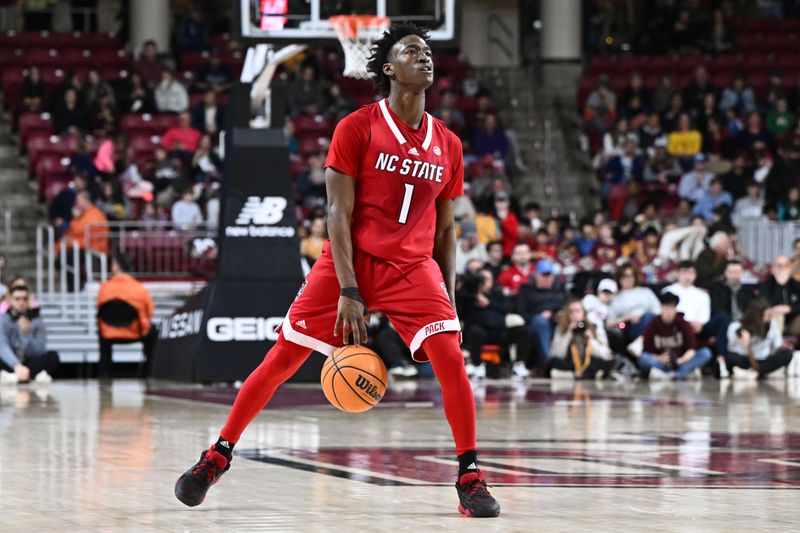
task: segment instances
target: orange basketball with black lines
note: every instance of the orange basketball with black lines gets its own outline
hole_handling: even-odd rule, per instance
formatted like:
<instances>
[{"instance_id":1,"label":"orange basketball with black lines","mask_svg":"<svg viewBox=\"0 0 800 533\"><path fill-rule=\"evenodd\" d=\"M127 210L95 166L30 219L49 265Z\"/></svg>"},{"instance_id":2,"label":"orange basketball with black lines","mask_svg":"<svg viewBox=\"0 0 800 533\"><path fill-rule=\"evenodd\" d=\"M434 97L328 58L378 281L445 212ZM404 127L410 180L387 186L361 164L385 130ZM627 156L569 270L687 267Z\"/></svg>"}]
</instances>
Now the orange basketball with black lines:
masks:
<instances>
[{"instance_id":1,"label":"orange basketball with black lines","mask_svg":"<svg viewBox=\"0 0 800 533\"><path fill-rule=\"evenodd\" d=\"M355 413L367 411L379 403L385 393L388 381L388 372L380 356L370 349L359 345L346 345L336 349L323 365L321 376L322 389L328 401L340 410L351 413Z\"/></svg>"}]
</instances>

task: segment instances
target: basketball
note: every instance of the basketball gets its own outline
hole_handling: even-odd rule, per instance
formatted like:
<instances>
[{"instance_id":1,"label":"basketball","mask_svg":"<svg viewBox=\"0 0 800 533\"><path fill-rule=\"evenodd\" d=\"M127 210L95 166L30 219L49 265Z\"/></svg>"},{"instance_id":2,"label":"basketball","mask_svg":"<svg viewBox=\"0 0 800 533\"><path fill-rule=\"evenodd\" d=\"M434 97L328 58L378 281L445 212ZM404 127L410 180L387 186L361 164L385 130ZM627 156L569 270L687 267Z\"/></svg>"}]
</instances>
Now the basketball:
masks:
<instances>
[{"instance_id":1,"label":"basketball","mask_svg":"<svg viewBox=\"0 0 800 533\"><path fill-rule=\"evenodd\" d=\"M388 372L381 358L373 351L366 347L358 345L347 345L336 349L323 365L321 376L322 389L328 401L340 410L351 413L355 413L367 411L379 403L385 392L388 379Z\"/></svg>"}]
</instances>

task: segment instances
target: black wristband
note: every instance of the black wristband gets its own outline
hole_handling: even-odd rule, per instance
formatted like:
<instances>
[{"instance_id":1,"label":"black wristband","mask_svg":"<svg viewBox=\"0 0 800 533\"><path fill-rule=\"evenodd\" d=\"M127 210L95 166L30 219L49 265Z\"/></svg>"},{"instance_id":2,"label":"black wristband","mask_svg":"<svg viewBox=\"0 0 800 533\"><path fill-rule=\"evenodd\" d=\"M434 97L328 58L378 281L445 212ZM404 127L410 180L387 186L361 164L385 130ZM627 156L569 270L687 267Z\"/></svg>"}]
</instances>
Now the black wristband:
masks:
<instances>
[{"instance_id":1,"label":"black wristband","mask_svg":"<svg viewBox=\"0 0 800 533\"><path fill-rule=\"evenodd\" d=\"M357 301L366 307L363 299L360 294L358 287L344 287L346 288L341 288L340 295Z\"/></svg>"}]
</instances>

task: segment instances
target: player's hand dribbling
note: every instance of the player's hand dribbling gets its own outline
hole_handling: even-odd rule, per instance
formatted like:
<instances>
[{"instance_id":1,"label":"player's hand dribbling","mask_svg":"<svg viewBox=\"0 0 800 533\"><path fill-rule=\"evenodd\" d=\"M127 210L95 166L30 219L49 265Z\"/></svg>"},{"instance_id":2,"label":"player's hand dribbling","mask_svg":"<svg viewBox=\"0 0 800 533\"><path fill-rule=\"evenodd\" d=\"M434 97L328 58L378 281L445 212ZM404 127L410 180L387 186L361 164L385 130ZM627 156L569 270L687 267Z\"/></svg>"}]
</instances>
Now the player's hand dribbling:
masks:
<instances>
[{"instance_id":1,"label":"player's hand dribbling","mask_svg":"<svg viewBox=\"0 0 800 533\"><path fill-rule=\"evenodd\" d=\"M360 301L344 296L340 296L338 303L337 317L334 327L334 336L339 336L341 326L341 334L344 344L348 344L349 333L352 332L353 340L353 344L359 345L367 341L367 333L365 317L365 307Z\"/></svg>"}]
</instances>

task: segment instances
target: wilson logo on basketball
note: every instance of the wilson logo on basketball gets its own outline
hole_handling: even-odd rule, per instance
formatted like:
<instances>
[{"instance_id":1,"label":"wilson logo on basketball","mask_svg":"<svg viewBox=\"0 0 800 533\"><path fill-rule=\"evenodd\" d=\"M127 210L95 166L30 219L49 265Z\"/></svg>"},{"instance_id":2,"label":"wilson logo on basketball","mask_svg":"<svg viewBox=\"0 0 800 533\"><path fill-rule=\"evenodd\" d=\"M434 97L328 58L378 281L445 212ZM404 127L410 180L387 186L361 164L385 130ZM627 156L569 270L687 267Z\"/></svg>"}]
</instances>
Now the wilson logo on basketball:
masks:
<instances>
[{"instance_id":1,"label":"wilson logo on basketball","mask_svg":"<svg viewBox=\"0 0 800 533\"><path fill-rule=\"evenodd\" d=\"M369 396L376 401L381 401L382 395L378 393L378 387L370 382L367 378L360 374L359 374L357 379L355 385Z\"/></svg>"}]
</instances>

